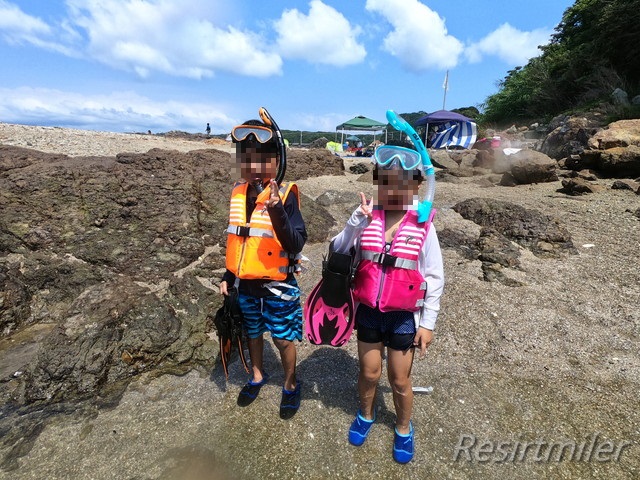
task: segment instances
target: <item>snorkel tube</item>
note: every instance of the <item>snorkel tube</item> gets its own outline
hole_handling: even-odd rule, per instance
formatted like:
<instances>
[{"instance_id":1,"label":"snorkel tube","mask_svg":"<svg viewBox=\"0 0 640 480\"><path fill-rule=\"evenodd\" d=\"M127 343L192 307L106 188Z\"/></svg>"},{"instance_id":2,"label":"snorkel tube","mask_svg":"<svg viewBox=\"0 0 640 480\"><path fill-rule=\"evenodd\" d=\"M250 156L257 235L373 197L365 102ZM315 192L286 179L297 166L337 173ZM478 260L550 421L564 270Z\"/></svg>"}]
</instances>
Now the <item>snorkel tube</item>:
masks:
<instances>
[{"instance_id":1,"label":"snorkel tube","mask_svg":"<svg viewBox=\"0 0 640 480\"><path fill-rule=\"evenodd\" d=\"M281 131L273 118L264 107L260 107L259 114L263 122L274 130L276 137L276 142L278 146L280 160L277 171L275 180L278 185L280 185L284 178L286 170L286 148Z\"/></svg>"},{"instance_id":2,"label":"snorkel tube","mask_svg":"<svg viewBox=\"0 0 640 480\"><path fill-rule=\"evenodd\" d=\"M388 121L395 129L404 133L408 136L420 154L422 161L423 168L427 181L427 187L425 197L423 201L418 204L418 222L422 223L428 220L431 211L435 193L435 172L428 153L420 137L406 120L399 116L392 110L386 111L386 117Z\"/></svg>"}]
</instances>

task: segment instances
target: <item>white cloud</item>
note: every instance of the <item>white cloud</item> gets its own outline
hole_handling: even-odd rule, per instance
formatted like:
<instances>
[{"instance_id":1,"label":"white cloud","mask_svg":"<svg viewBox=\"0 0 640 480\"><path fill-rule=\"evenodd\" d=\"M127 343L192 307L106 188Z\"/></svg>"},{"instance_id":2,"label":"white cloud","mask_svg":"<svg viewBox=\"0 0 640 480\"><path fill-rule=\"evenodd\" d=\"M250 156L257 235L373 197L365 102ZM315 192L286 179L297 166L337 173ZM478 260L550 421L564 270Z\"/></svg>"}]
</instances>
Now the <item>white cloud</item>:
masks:
<instances>
[{"instance_id":1,"label":"white cloud","mask_svg":"<svg viewBox=\"0 0 640 480\"><path fill-rule=\"evenodd\" d=\"M365 9L382 15L392 25L393 30L384 37L383 48L392 55L398 58L405 69L416 72L431 69L445 69L455 67L464 48L462 43L456 38L448 33L444 20L433 10L416 0L367 0Z\"/></svg>"},{"instance_id":2,"label":"white cloud","mask_svg":"<svg viewBox=\"0 0 640 480\"><path fill-rule=\"evenodd\" d=\"M275 22L275 28L278 34L277 42L279 50L284 57L305 60L311 63L332 65L341 67L362 62L366 55L365 47L358 42L357 38L361 33L360 27L351 25L347 19L339 12L319 0L311 0L309 14L305 15L296 9L285 10L279 20Z\"/></svg>"},{"instance_id":3,"label":"white cloud","mask_svg":"<svg viewBox=\"0 0 640 480\"><path fill-rule=\"evenodd\" d=\"M202 131L204 122L210 122L214 132L228 131L239 122L228 116L217 106L201 102L189 103L167 100L156 101L132 92L117 92L109 94L87 95L53 89L22 87L17 89L0 88L0 118L9 123L30 124L123 132L145 132L150 128L153 132L174 130Z\"/></svg>"},{"instance_id":4,"label":"white cloud","mask_svg":"<svg viewBox=\"0 0 640 480\"><path fill-rule=\"evenodd\" d=\"M36 17L24 13L19 7L4 0L0 0L0 34L9 44L30 44L37 47L56 51L71 56L77 56L73 51L53 39L54 31L47 23Z\"/></svg>"},{"instance_id":5,"label":"white cloud","mask_svg":"<svg viewBox=\"0 0 640 480\"><path fill-rule=\"evenodd\" d=\"M49 26L44 22L38 18L29 15L25 13L17 6L3 0L0 0L0 31L9 38L16 40L27 39L35 35L48 34L50 30Z\"/></svg>"},{"instance_id":6,"label":"white cloud","mask_svg":"<svg viewBox=\"0 0 640 480\"><path fill-rule=\"evenodd\" d=\"M88 42L86 49L88 55L112 67L134 71L143 76L154 70L172 75L199 78L210 76L219 70L259 77L281 74L282 59L255 33L239 30L231 26L221 28L198 14L202 12L202 2L187 0L180 2L169 0L66 0L70 13L69 24L85 34Z\"/></svg>"},{"instance_id":7,"label":"white cloud","mask_svg":"<svg viewBox=\"0 0 640 480\"><path fill-rule=\"evenodd\" d=\"M478 42L467 47L465 54L468 59L472 64L481 61L484 56L492 55L498 57L505 62L511 65L522 65L526 64L528 60L541 54L537 46L548 44L553 30L549 29L538 29L531 31L521 31L513 27L506 22Z\"/></svg>"},{"instance_id":8,"label":"white cloud","mask_svg":"<svg viewBox=\"0 0 640 480\"><path fill-rule=\"evenodd\" d=\"M327 113L319 116L317 113L297 113L293 116L292 123L296 125L296 129L300 129L310 131L335 131L336 126L354 117L354 114L340 113ZM328 139L333 141L333 138Z\"/></svg>"}]
</instances>

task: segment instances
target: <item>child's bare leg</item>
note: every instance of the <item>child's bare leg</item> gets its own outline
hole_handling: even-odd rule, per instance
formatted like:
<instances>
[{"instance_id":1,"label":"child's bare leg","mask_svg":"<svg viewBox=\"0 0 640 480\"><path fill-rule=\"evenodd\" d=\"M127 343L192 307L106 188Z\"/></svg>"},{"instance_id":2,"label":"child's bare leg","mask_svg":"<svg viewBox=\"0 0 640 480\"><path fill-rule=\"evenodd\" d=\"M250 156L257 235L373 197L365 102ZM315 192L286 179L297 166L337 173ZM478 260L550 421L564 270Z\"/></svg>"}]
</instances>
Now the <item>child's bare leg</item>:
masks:
<instances>
[{"instance_id":1,"label":"child's bare leg","mask_svg":"<svg viewBox=\"0 0 640 480\"><path fill-rule=\"evenodd\" d=\"M260 337L254 338L249 338L248 341L249 353L251 362L253 377L252 381L258 383L262 381L263 377L263 360L264 342L262 334Z\"/></svg>"},{"instance_id":2,"label":"child's bare leg","mask_svg":"<svg viewBox=\"0 0 640 480\"><path fill-rule=\"evenodd\" d=\"M414 349L409 349L405 351L396 350L389 348L387 353L388 375L393 394L393 398L397 417L396 422L396 428L399 434L408 434L410 431L410 424L413 402L413 395L411 378L410 376L414 353Z\"/></svg>"},{"instance_id":3,"label":"child's bare leg","mask_svg":"<svg viewBox=\"0 0 640 480\"><path fill-rule=\"evenodd\" d=\"M377 385L381 375L382 367L382 353L384 348L382 343L367 343L358 341L359 367L358 388L360 403L360 411L362 416L369 420L374 419L374 404Z\"/></svg>"},{"instance_id":4,"label":"child's bare leg","mask_svg":"<svg viewBox=\"0 0 640 480\"><path fill-rule=\"evenodd\" d=\"M293 342L291 341L281 339L273 338L274 343L280 353L281 361L283 367L285 379L284 384L284 388L289 391L295 390L296 386L296 348Z\"/></svg>"}]
</instances>

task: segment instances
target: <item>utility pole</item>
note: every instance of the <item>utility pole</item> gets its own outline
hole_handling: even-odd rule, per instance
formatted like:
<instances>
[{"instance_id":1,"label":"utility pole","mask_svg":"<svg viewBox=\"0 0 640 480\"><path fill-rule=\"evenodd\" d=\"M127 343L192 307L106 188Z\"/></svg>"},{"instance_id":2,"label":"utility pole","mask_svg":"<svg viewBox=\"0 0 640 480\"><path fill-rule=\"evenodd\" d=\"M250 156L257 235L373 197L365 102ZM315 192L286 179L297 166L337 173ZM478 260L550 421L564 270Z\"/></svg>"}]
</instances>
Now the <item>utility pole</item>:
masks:
<instances>
[{"instance_id":1,"label":"utility pole","mask_svg":"<svg viewBox=\"0 0 640 480\"><path fill-rule=\"evenodd\" d=\"M442 109L445 110L446 98L448 87L448 80L449 72L447 69L443 85L444 93L443 101L443 105Z\"/></svg>"}]
</instances>

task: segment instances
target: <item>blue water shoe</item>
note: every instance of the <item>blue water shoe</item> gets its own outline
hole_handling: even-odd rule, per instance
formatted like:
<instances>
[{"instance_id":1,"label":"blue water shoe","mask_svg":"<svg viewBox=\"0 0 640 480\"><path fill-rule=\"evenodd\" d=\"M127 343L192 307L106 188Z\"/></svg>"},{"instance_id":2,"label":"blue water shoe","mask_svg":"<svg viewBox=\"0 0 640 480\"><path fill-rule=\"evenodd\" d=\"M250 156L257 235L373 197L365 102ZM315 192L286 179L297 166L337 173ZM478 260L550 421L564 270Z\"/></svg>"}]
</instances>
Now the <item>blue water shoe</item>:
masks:
<instances>
[{"instance_id":1,"label":"blue water shoe","mask_svg":"<svg viewBox=\"0 0 640 480\"><path fill-rule=\"evenodd\" d=\"M348 438L350 443L355 446L361 446L366 439L375 420L375 411L374 414L374 418L370 420L363 417L360 410L358 410L356 417L351 425Z\"/></svg>"}]
</instances>

